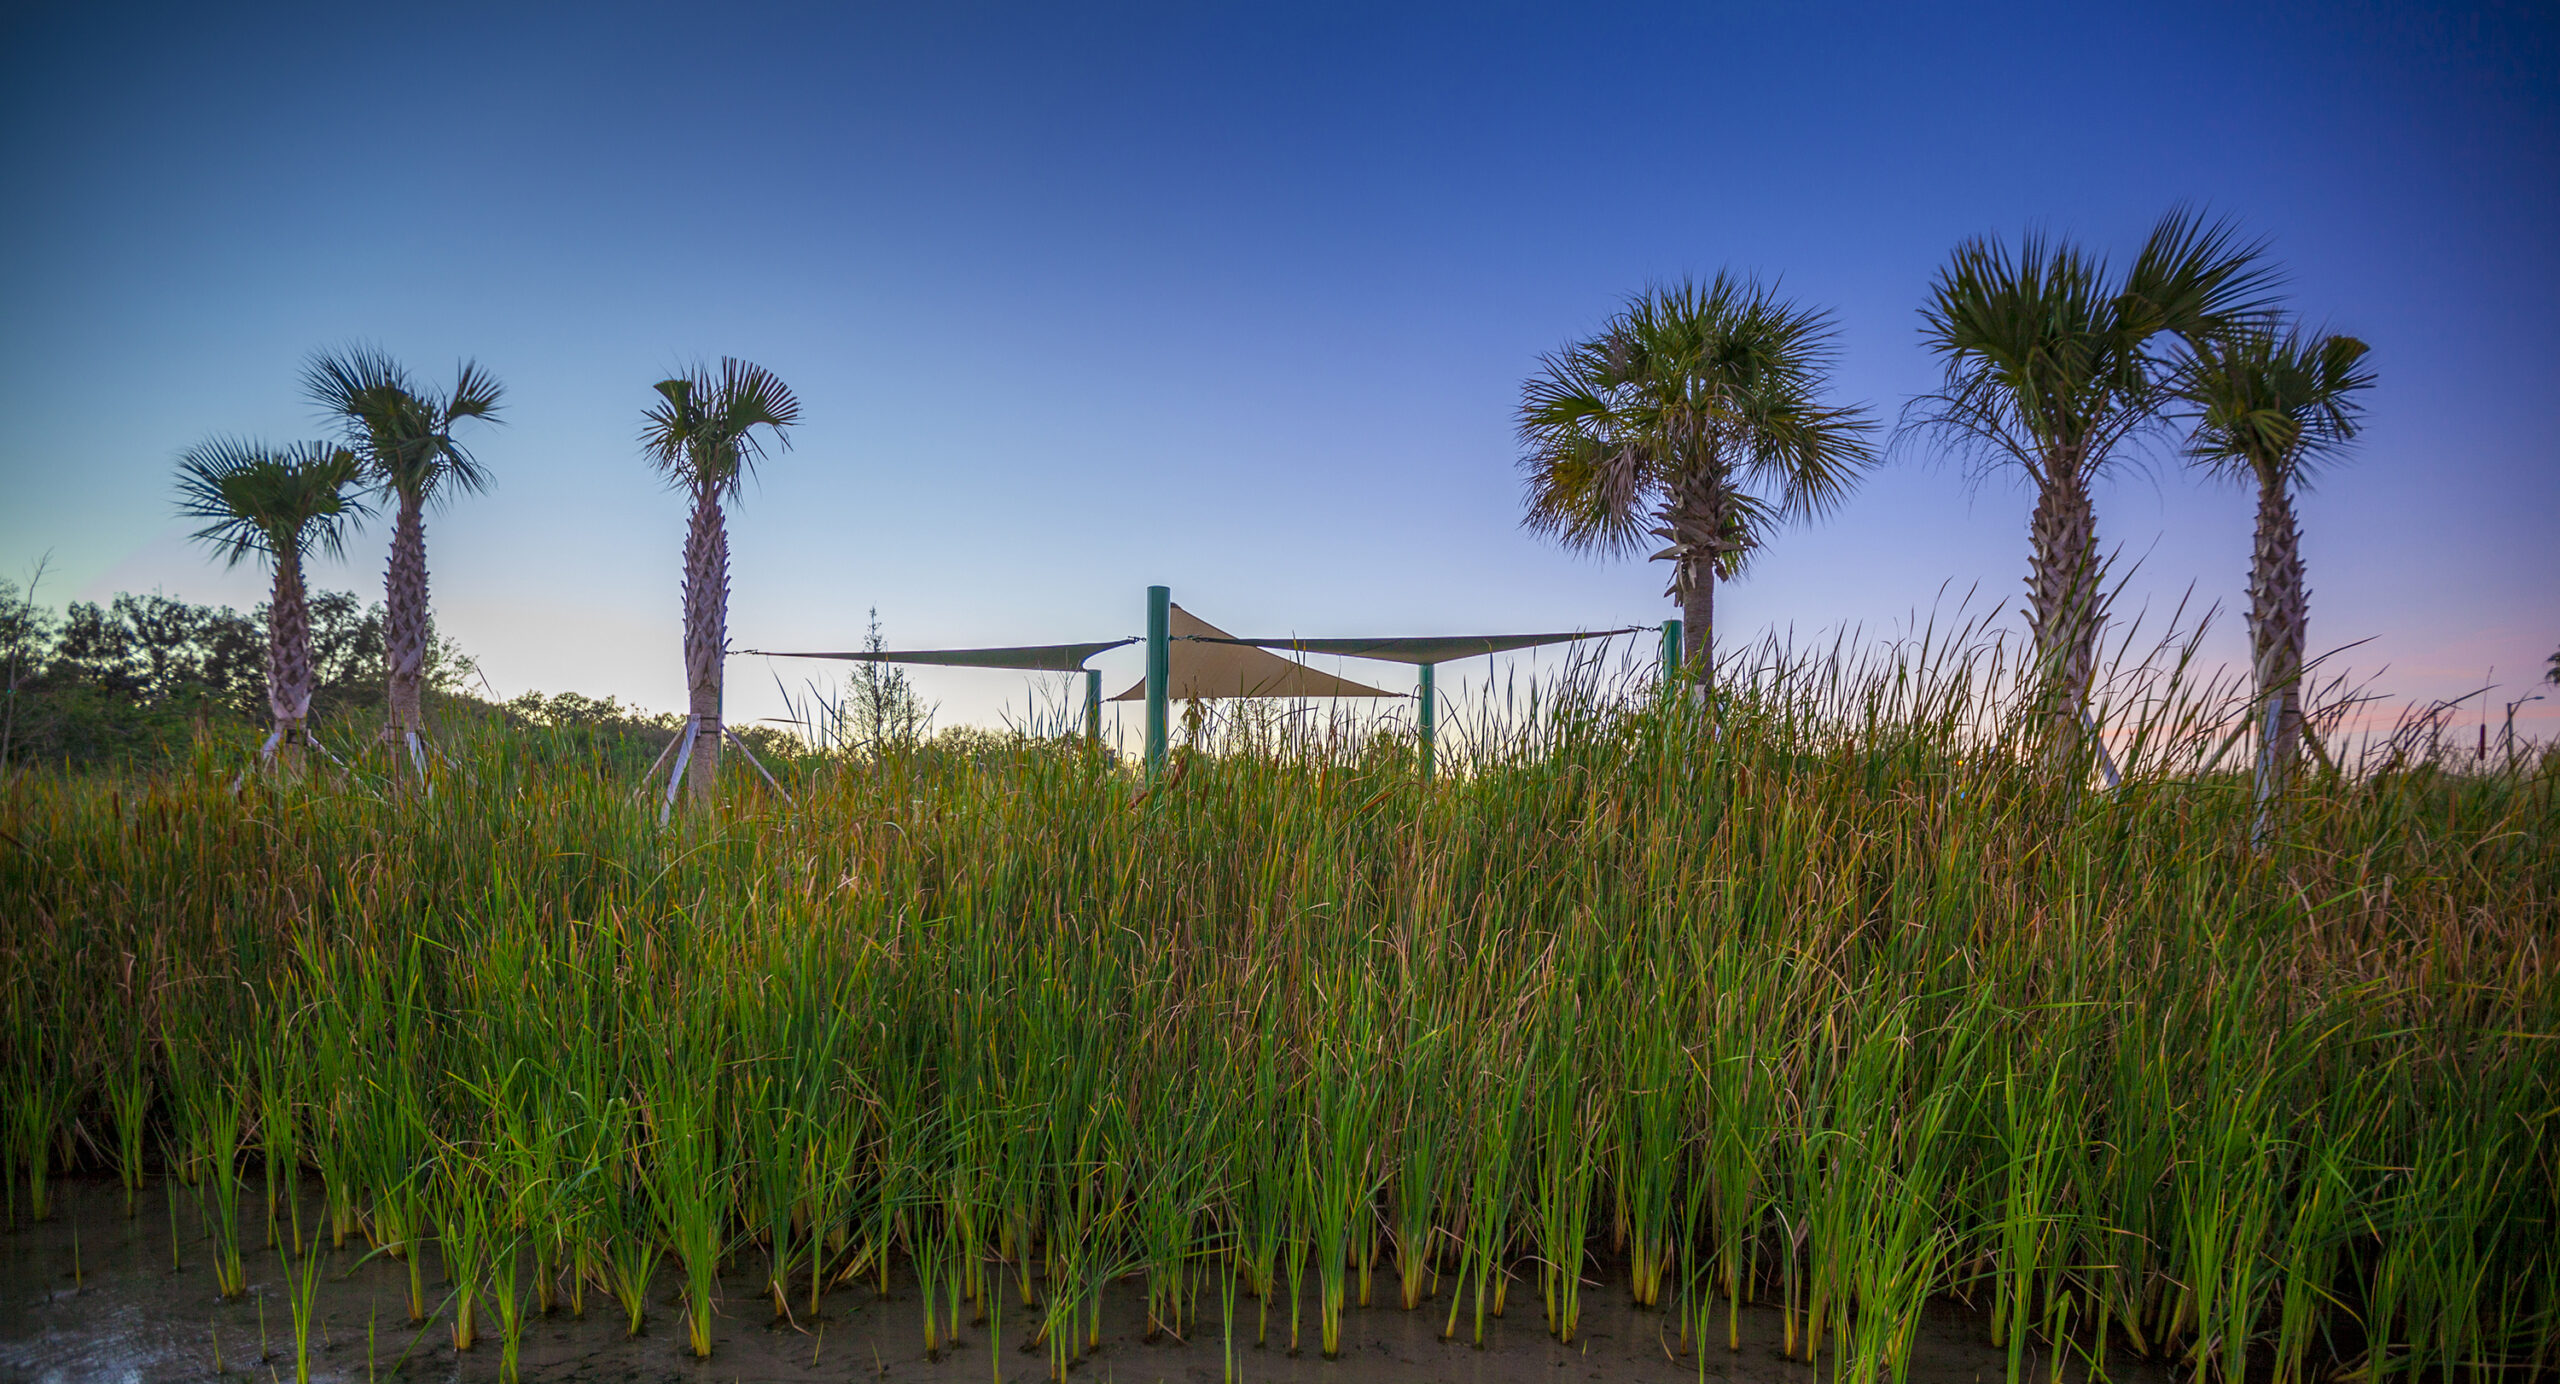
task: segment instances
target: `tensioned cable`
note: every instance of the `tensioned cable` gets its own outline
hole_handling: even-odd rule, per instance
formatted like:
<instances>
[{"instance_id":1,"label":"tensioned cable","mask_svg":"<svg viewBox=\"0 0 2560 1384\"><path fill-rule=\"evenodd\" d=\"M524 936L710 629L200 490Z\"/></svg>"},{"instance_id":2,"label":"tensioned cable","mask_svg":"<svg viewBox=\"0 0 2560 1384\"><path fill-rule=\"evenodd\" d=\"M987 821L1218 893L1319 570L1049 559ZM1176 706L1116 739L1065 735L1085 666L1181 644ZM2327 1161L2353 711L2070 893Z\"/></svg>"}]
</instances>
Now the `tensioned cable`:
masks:
<instances>
[{"instance_id":1,"label":"tensioned cable","mask_svg":"<svg viewBox=\"0 0 2560 1384\"><path fill-rule=\"evenodd\" d=\"M1225 638L1209 636L1187 636L1197 642L1227 644L1269 649L1283 649L1305 654L1328 654L1422 665L1551 644L1574 642L1636 632L1640 627L1625 627L1601 631L1504 635L1341 638Z\"/></svg>"},{"instance_id":2,"label":"tensioned cable","mask_svg":"<svg viewBox=\"0 0 2560 1384\"><path fill-rule=\"evenodd\" d=\"M1087 660L1100 653L1141 641L1132 637L1111 641L1052 645L957 649L811 652L744 650L740 653L777 657L816 658L852 661L1065 672L1081 671Z\"/></svg>"}]
</instances>

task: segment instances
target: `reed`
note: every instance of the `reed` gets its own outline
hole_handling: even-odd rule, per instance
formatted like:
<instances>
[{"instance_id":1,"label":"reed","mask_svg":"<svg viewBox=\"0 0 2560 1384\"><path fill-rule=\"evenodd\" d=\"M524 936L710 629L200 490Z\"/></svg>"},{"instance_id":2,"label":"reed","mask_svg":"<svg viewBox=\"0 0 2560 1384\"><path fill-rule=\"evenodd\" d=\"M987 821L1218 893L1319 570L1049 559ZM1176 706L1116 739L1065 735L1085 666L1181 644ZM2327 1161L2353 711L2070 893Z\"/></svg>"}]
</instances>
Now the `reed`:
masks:
<instances>
[{"instance_id":1,"label":"reed","mask_svg":"<svg viewBox=\"0 0 2560 1384\"><path fill-rule=\"evenodd\" d=\"M1548 1057L1541 1088L1533 1094L1536 1152L1532 1217L1537 1250L1536 1269L1548 1329L1560 1343L1571 1344L1579 1323L1579 1294L1600 1161L1596 1112L1607 1107L1588 1098L1585 1087L1595 1055L1587 1046L1588 1021L1577 996L1554 1003L1546 1020L1551 1029L1544 1055Z\"/></svg>"},{"instance_id":2,"label":"reed","mask_svg":"<svg viewBox=\"0 0 2560 1384\"><path fill-rule=\"evenodd\" d=\"M643 1185L657 1233L681 1272L687 1344L697 1359L709 1356L713 1318L719 1296L719 1270L730 1243L735 1168L730 1139L723 1133L724 1073L706 1030L714 1020L693 1002L663 1000L655 1021L666 1026L647 1046L640 1060L641 1108L649 1139L642 1159Z\"/></svg>"},{"instance_id":3,"label":"reed","mask_svg":"<svg viewBox=\"0 0 2560 1384\"><path fill-rule=\"evenodd\" d=\"M172 1121L182 1153L176 1160L196 1175L201 1215L210 1241L216 1293L227 1300L246 1291L246 1278L239 1240L238 1213L243 1188L240 1162L246 1137L246 1112L232 1053L221 1050L219 1040L204 1032L184 1032L164 1038L172 1098ZM208 1026L215 1022L209 1014L199 1020Z\"/></svg>"},{"instance_id":4,"label":"reed","mask_svg":"<svg viewBox=\"0 0 2560 1384\"><path fill-rule=\"evenodd\" d=\"M293 1095L310 1136L301 1141L302 1153L318 1177L332 1249L343 1249L357 1227L360 1179L356 1160L361 1134L354 1126L362 1085L355 1017L347 1002L348 989L329 974L330 960L304 951L300 968L311 998L300 1017L308 1054L302 1069L303 1085Z\"/></svg>"},{"instance_id":5,"label":"reed","mask_svg":"<svg viewBox=\"0 0 2560 1384\"><path fill-rule=\"evenodd\" d=\"M1706 1131L1699 1150L1701 1166L1686 1192L1683 1240L1712 1272L1726 1299L1727 1349L1740 1350L1740 1306L1754 1299L1764 1229L1774 1206L1771 1163L1779 1147L1773 1136L1781 1118L1780 1035L1777 1026L1778 977L1763 969L1768 963L1732 947L1700 960L1699 973L1711 979L1701 1040L1690 1061L1697 1074ZM1695 1295L1697 1339L1706 1338L1705 1293Z\"/></svg>"},{"instance_id":6,"label":"reed","mask_svg":"<svg viewBox=\"0 0 2560 1384\"><path fill-rule=\"evenodd\" d=\"M574 1132L546 1070L536 1062L528 1033L502 1045L516 1057L470 1090L484 1106L485 1138L478 1152L491 1198L490 1239L485 1278L501 1341L501 1379L514 1384L529 1305L543 1314L551 1311L565 1240L560 1204L566 1143Z\"/></svg>"},{"instance_id":7,"label":"reed","mask_svg":"<svg viewBox=\"0 0 2560 1384\"><path fill-rule=\"evenodd\" d=\"M1434 1291L1441 1254L1439 1230L1453 1164L1443 1149L1447 1134L1445 1057L1448 1029L1430 1009L1405 1016L1397 1059L1390 1072L1395 1084L1389 1097L1397 1112L1384 1154L1390 1163L1390 1212L1400 1308L1415 1311Z\"/></svg>"},{"instance_id":8,"label":"reed","mask_svg":"<svg viewBox=\"0 0 2560 1384\"><path fill-rule=\"evenodd\" d=\"M273 1248L283 1240L300 1241L300 1178L303 1169L300 1096L306 1083L301 1035L296 1029L293 1009L281 1007L294 1003L293 985L280 986L278 1013L265 1018L266 1029L250 1047L249 1080L264 1192L263 1209L268 1247ZM285 1221L279 1225L280 1207Z\"/></svg>"},{"instance_id":9,"label":"reed","mask_svg":"<svg viewBox=\"0 0 2560 1384\"><path fill-rule=\"evenodd\" d=\"M18 1220L18 1193L23 1190L25 1219L46 1220L52 1212L51 1179L68 1120L80 1100L84 1074L70 1051L82 1028L65 1012L69 998L19 990L10 1002L7 1077L5 1096L0 1098L0 1128L4 1128L9 1162L17 1176L8 1177L10 1221Z\"/></svg>"},{"instance_id":10,"label":"reed","mask_svg":"<svg viewBox=\"0 0 2560 1384\"><path fill-rule=\"evenodd\" d=\"M218 1290L240 1291L240 1201L264 1169L277 1242L298 1272L353 1235L403 1263L421 1324L430 1239L453 1277L457 1343L493 1324L503 1351L600 1287L640 1333L665 1260L679 1271L686 1347L707 1354L731 1254L776 1318L813 1327L852 1282L882 1293L912 1274L926 1351L977 1340L999 1303L1061 1375L1097 1343L1103 1294L1128 1278L1152 1334L1225 1336L1339 1351L1382 1269L1399 1305L1479 1342L1517 1279L1566 1341L1595 1277L1668 1314L1698 1355L1738 1348L1745 1305L1775 1302L1787 1351L1865 1384L1906 1372L1924 1311L1971 1303L2010 1380L2127 1350L2210 1381L2516 1377L2560 1360L2560 1206L2548 1113L2560 1105L2559 858L2553 753L2449 754L2439 716L2352 739L2315 716L2335 771L2299 776L2262 845L2244 766L2219 759L2246 692L2194 682L2176 648L2105 685L2096 710L2124 786L2055 778L1999 645L1936 629L1882 650L1738 650L1709 709L1592 667L1559 680L1454 693L1432 781L1395 737L1285 708L1205 713L1155 785L1104 754L1023 735L780 762L789 800L742 779L717 806L665 829L604 758L554 737L454 725L433 793L389 797L333 769L231 789L244 747L213 744L158 774L21 773L0 794L0 1127L11 1216L34 1215L66 1160L114 1170L132 1201L157 1174L196 1193ZM325 1224L293 1227L306 1174Z\"/></svg>"},{"instance_id":11,"label":"reed","mask_svg":"<svg viewBox=\"0 0 2560 1384\"><path fill-rule=\"evenodd\" d=\"M116 1053L104 1075L107 1114L114 1147L115 1169L123 1196L124 1215L134 1217L147 1176L146 1151L150 1136L151 1114L157 1092L151 1073L146 1029L127 1030L116 1044Z\"/></svg>"},{"instance_id":12,"label":"reed","mask_svg":"<svg viewBox=\"0 0 2560 1384\"><path fill-rule=\"evenodd\" d=\"M1321 1352L1327 1360L1339 1356L1348 1282L1375 1212L1376 1199L1383 1175L1378 1156L1380 1093L1375 1074L1382 1058L1375 992L1348 976L1327 985L1355 997L1346 1004L1330 1008L1326 1024L1314 1040L1302 1137L1298 1141L1301 1196L1319 1283L1319 1331Z\"/></svg>"},{"instance_id":13,"label":"reed","mask_svg":"<svg viewBox=\"0 0 2560 1384\"><path fill-rule=\"evenodd\" d=\"M279 1247L283 1260L291 1327L294 1344L294 1384L311 1384L311 1348L318 1323L317 1298L324 1262L322 1243L326 1228L315 1221L309 1241L302 1240L298 1233Z\"/></svg>"},{"instance_id":14,"label":"reed","mask_svg":"<svg viewBox=\"0 0 2560 1384\"><path fill-rule=\"evenodd\" d=\"M2098 1040L2091 1029L2089 1005L2040 1006L2023 1015L2029 1031L2017 1034L1994 1082L1984 1094L1989 1205L1984 1256L1992 1282L1989 1330L1992 1344L2005 1348L2006 1381L2021 1384L2029 1344L2040 1328L2049 1340L2059 1336L2052 1323L2069 1299L2069 1255L2078 1243L2075 1190L2085 1184L2085 1132L2089 1124L2087 1051Z\"/></svg>"},{"instance_id":15,"label":"reed","mask_svg":"<svg viewBox=\"0 0 2560 1384\"><path fill-rule=\"evenodd\" d=\"M610 1183L611 1191L600 1208L606 1223L598 1253L600 1271L609 1292L624 1315L627 1337L638 1338L645 1328L650 1289L666 1246L652 1215L649 1199L639 1184L639 1174L627 1170L640 1162L640 1151L630 1142L635 1121L625 1110L612 1122L623 1133L617 1148L618 1176Z\"/></svg>"},{"instance_id":16,"label":"reed","mask_svg":"<svg viewBox=\"0 0 2560 1384\"><path fill-rule=\"evenodd\" d=\"M1668 1015L1686 998L1657 963L1622 989L1626 1010L1600 1028L1623 1035L1614 1106L1609 1183L1614 1190L1615 1245L1627 1254L1631 1300L1638 1308L1659 1308L1682 1241L1676 1226L1682 1185L1695 1177L1687 1117L1696 1104L1693 1063Z\"/></svg>"},{"instance_id":17,"label":"reed","mask_svg":"<svg viewBox=\"0 0 2560 1384\"><path fill-rule=\"evenodd\" d=\"M1475 1070L1464 1092L1467 1103L1466 1169L1456 1277L1443 1338L1455 1337L1462 1304L1471 1310L1472 1344L1482 1347L1486 1318L1502 1316L1506 1306L1522 1147L1530 1135L1530 1085L1541 1055L1533 1043L1517 1061L1508 1050L1506 1030L1489 1028L1476 1036ZM1472 1280L1472 1299L1461 1298Z\"/></svg>"},{"instance_id":18,"label":"reed","mask_svg":"<svg viewBox=\"0 0 2560 1384\"><path fill-rule=\"evenodd\" d=\"M429 1210L437 1232L437 1249L452 1287L451 1341L456 1352L470 1352L478 1343L483 1293L490 1288L493 1263L510 1252L495 1187L484 1163L460 1144L448 1144L440 1151L430 1183Z\"/></svg>"},{"instance_id":19,"label":"reed","mask_svg":"<svg viewBox=\"0 0 2560 1384\"><path fill-rule=\"evenodd\" d=\"M1133 1251L1143 1267L1148 1338L1181 1337L1190 1329L1193 1296L1214 1259L1212 1211L1221 1202L1226 1171L1214 1122L1223 1113L1218 1091L1201 1074L1209 1054L1194 1046L1158 1052L1164 1078L1141 1083L1134 1095L1144 1159L1139 1170L1132 1219Z\"/></svg>"}]
</instances>

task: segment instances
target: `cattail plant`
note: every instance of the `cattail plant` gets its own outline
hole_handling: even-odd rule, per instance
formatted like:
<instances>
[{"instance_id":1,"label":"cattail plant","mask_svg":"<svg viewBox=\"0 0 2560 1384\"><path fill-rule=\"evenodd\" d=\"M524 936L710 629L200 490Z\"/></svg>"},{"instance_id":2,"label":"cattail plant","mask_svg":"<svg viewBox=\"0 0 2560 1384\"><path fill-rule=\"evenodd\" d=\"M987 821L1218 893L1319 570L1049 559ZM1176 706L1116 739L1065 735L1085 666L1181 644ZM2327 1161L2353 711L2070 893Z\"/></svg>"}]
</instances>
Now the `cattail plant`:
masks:
<instances>
[{"instance_id":1,"label":"cattail plant","mask_svg":"<svg viewBox=\"0 0 2560 1384\"><path fill-rule=\"evenodd\" d=\"M120 1034L105 1074L106 1100L125 1217L134 1217L147 1173L145 1153L149 1136L150 1117L156 1094L146 1028L133 1027Z\"/></svg>"},{"instance_id":2,"label":"cattail plant","mask_svg":"<svg viewBox=\"0 0 2560 1384\"><path fill-rule=\"evenodd\" d=\"M775 765L793 792L668 835L615 761L576 739L446 724L437 793L393 798L352 775L240 792L237 741L151 776L21 775L1 799L0 1065L11 1213L67 1166L163 1180L175 1263L193 1205L220 1291L240 1292L243 1197L315 1178L326 1227L274 1216L291 1290L340 1236L365 1240L420 1322L499 1339L498 1374L594 1289L635 1333L672 1299L688 1351L713 1351L725 1267L788 1329L832 1323L839 1294L894 1292L910 1350L1026 1344L1063 1376L1100 1343L1111 1299L1157 1335L1353 1352L1372 1266L1449 1337L1484 1341L1516 1278L1555 1335L1581 1340L1593 1280L1664 1312L1665 1348L1738 1349L1747 1307L1774 1309L1781 1348L1865 1381L1928 1368L1924 1320L1971 1323L2021 1384L2136 1360L2202 1378L2491 1380L2551 1368L2560 1298L2546 1034L2556 1031L2551 757L2477 766L2469 739L2430 750L2423 719L2361 747L2314 711L2341 774L2298 784L2263 844L2241 731L2254 684L2197 675L2183 650L2095 684L2090 703L2125 785L2101 795L2050 773L2033 671L1986 635L1929 631L1881 650L1729 649L1714 715L1642 671L1581 673L1453 718L1437 774L1310 715L1209 717L1180 775L1145 781L1087 750L1022 740Z\"/></svg>"},{"instance_id":3,"label":"cattail plant","mask_svg":"<svg viewBox=\"0 0 2560 1384\"><path fill-rule=\"evenodd\" d=\"M714 1051L681 1013L669 1016L677 1027L641 1058L641 1106L648 1138L643 1184L658 1235L668 1247L683 1277L683 1298L688 1347L697 1358L707 1357L712 1350L711 1321L719 1293L718 1272L727 1250L734 1195L732 1155L722 1127L722 1074Z\"/></svg>"}]
</instances>

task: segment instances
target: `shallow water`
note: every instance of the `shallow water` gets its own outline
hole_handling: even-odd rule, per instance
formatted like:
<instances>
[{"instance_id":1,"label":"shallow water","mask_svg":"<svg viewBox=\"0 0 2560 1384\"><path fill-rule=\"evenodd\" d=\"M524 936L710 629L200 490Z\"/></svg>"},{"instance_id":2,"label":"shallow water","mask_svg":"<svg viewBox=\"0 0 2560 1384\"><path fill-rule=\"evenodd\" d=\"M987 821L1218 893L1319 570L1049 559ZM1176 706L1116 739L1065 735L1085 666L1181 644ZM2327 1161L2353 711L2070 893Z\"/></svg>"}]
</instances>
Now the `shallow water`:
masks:
<instances>
[{"instance_id":1,"label":"shallow water","mask_svg":"<svg viewBox=\"0 0 2560 1384\"><path fill-rule=\"evenodd\" d=\"M289 1381L295 1376L284 1266L243 1207L248 1294L220 1302L191 1194L178 1196L175 1269L166 1189L154 1186L129 1220L111 1182L66 1181L52 1219L0 1234L0 1382L128 1384L216 1378L216 1358L231 1378ZM1488 1323L1486 1349L1438 1339L1447 1300L1407 1314L1391 1305L1346 1311L1342 1358L1326 1362L1314 1348L1314 1304L1304 1309L1305 1352L1286 1352L1286 1313L1275 1309L1270 1348L1250 1344L1255 1304L1242 1298L1233 1347L1221 1337L1215 1293L1205 1294L1192 1340L1144 1343L1142 1302L1134 1279L1106 1297L1102 1344L1071 1369L1070 1380L1220 1384L1223 1380L1349 1384L1563 1384L1567 1381L1723 1381L1727 1384L1831 1384L1831 1368L1778 1359L1778 1313L1746 1308L1742 1350L1725 1350L1721 1304L1704 1354L1682 1349L1675 1317L1628 1307L1622 1277L1584 1288L1583 1331L1573 1346L1560 1346L1544 1331L1532 1284L1514 1283L1508 1318ZM691 1358L673 1301L675 1273L662 1267L648 1333L629 1340L611 1300L591 1290L586 1317L533 1318L521 1351L525 1379L601 1384L725 1384L739 1380L1046 1381L1046 1351L1023 1348L1030 1329L1008 1312L997 1341L986 1326L964 1328L959 1344L928 1360L913 1285L894 1281L888 1300L859 1284L829 1294L824 1321L774 1325L751 1271L732 1274L709 1360ZM483 1338L470 1353L455 1353L444 1313L421 1329L406 1323L406 1267L350 1246L329 1254L312 1357L315 1381L494 1381L501 1351L485 1308ZM1999 1384L2006 1372L1977 1315L1940 1303L1924 1323L1910 1374L1913 1384ZM2157 1384L2157 1374L2109 1362L2111 1375ZM2044 1384L2049 1364L2032 1358L2029 1378ZM430 1271L430 1301L445 1295Z\"/></svg>"}]
</instances>

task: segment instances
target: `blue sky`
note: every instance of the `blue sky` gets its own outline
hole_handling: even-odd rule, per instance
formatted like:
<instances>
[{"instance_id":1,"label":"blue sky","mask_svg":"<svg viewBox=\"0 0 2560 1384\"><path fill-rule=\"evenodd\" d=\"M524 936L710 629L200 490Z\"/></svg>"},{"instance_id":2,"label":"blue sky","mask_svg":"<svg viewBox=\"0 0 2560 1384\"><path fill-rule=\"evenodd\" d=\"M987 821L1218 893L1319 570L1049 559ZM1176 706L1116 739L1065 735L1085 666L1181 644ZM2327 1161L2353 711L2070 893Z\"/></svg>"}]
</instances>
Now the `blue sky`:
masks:
<instances>
[{"instance_id":1,"label":"blue sky","mask_svg":"<svg viewBox=\"0 0 2560 1384\"><path fill-rule=\"evenodd\" d=\"M1653 622L1667 613L1659 566L1563 554L1520 530L1511 411L1534 363L1649 283L1734 267L1838 314L1837 393L1890 417L1936 379L1915 316L1930 275L1963 236L2044 228L2123 256L2168 205L2199 203L2270 239L2303 315L2369 339L2380 375L2363 446L2303 503L2315 646L2371 639L2350 657L2394 696L2521 695L2560 639L2560 28L2547 7L1111 6L91 7L0 20L0 570L20 578L48 552L52 601L135 588L248 605L262 584L191 549L168 507L171 458L208 432L315 436L294 378L313 348L371 340L435 378L470 355L508 383L508 422L472 439L499 483L430 519L437 614L501 691L574 690L679 706L677 570L685 507L640 462L634 440L650 382L692 360L736 353L774 368L802 395L805 423L734 513L733 637L741 647L845 647L874 605L893 644L1015 643L1136 633L1148 582L1239 633L1423 633ZM1725 636L1855 625L1874 636L1964 589L2014 604L2026 563L2026 489L1905 447L1831 520L1785 533L1719 605ZM2238 650L2250 500L2161 463L2127 467L2099 491L2101 538L2137 565L2125 608L2223 605L2222 654ZM1024 687L1002 673L927 676L945 722L993 719ZM733 663L733 720L779 709L759 660ZM378 590L379 530L323 582Z\"/></svg>"}]
</instances>

